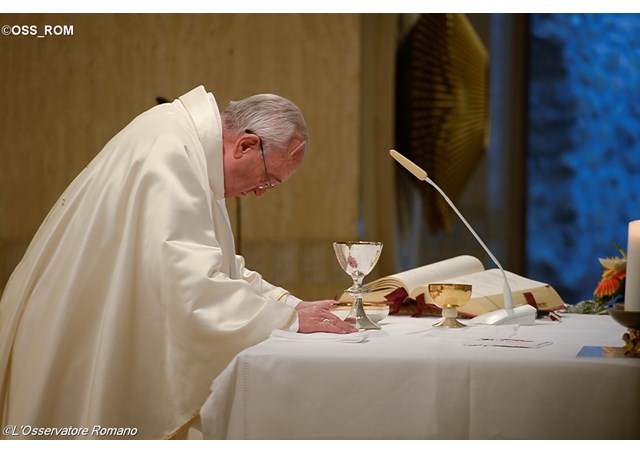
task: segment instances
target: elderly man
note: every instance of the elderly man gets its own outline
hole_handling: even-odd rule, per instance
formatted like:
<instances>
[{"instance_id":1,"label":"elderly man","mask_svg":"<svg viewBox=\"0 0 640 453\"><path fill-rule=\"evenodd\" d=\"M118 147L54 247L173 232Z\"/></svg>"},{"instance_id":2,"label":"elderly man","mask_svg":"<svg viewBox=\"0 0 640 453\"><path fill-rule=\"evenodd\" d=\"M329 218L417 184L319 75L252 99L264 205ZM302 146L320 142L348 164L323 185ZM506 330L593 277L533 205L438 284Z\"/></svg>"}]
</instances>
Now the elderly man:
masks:
<instances>
[{"instance_id":1,"label":"elderly man","mask_svg":"<svg viewBox=\"0 0 640 453\"><path fill-rule=\"evenodd\" d=\"M87 438L129 437L154 439L170 437L190 423L207 397L210 383L238 352L267 338L273 329L315 332L352 333L355 327L336 318L328 308L331 301L301 301L244 267L244 259L236 254L224 198L254 193L257 197L291 177L300 167L308 139L303 116L293 103L276 95L258 95L233 103L220 115L214 97L200 86L171 103L159 105L142 114L115 136L64 192L46 218L7 285L0 306L0 417L4 438L36 437Z\"/></svg>"}]
</instances>

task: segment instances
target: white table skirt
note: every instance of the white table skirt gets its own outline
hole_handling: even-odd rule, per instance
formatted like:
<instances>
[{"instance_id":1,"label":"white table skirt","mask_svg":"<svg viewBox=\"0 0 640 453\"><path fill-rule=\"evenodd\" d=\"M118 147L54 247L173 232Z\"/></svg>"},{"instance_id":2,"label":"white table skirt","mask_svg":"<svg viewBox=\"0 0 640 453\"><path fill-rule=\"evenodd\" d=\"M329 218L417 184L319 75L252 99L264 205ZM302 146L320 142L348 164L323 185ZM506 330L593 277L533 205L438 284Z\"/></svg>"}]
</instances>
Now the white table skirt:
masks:
<instances>
[{"instance_id":1,"label":"white table skirt","mask_svg":"<svg viewBox=\"0 0 640 453\"><path fill-rule=\"evenodd\" d=\"M622 346L625 329L608 316L565 314L562 322L539 321L533 326L479 326L453 330L431 328L436 318L387 317L382 323L382 331L367 331L367 341L356 343L326 341L328 334L313 334L322 340L301 336L297 339L271 338L240 353L212 385L212 394L201 410L202 428L205 439L640 439L640 359L603 357L595 358L576 357L583 346ZM529 349L467 345L477 339L502 337L553 342L550 346Z\"/></svg>"}]
</instances>

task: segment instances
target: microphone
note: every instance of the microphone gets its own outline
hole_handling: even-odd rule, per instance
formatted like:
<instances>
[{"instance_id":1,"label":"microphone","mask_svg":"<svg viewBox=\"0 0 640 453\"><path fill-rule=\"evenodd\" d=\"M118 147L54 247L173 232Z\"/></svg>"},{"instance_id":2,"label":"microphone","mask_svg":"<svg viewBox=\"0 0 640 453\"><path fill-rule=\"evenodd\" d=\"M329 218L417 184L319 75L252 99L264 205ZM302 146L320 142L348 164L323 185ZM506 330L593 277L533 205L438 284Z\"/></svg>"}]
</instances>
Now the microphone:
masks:
<instances>
[{"instance_id":1,"label":"microphone","mask_svg":"<svg viewBox=\"0 0 640 453\"><path fill-rule=\"evenodd\" d=\"M504 304L505 308L479 315L469 321L474 324L491 324L496 325L509 324L530 325L534 324L537 310L528 304L521 305L514 308L512 301L512 294L506 274L502 266L466 220L447 195L428 177L427 172L410 160L395 150L391 149L390 152L391 157L399 163L419 180L427 182L437 190L443 197L494 262L501 272L504 280L503 290Z\"/></svg>"}]
</instances>

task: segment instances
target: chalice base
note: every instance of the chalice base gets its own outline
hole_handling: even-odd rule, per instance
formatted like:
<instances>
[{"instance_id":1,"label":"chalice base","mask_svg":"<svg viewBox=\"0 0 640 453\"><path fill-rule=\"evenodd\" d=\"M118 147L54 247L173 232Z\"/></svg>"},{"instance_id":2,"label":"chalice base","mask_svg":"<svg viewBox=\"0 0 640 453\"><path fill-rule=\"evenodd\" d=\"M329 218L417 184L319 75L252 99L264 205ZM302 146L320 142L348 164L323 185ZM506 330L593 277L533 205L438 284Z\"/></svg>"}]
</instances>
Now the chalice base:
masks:
<instances>
[{"instance_id":1,"label":"chalice base","mask_svg":"<svg viewBox=\"0 0 640 453\"><path fill-rule=\"evenodd\" d=\"M433 325L434 327L453 328L461 328L468 326L458 321L457 318L458 313L456 308L452 307L447 307L442 310L443 319Z\"/></svg>"},{"instance_id":2,"label":"chalice base","mask_svg":"<svg viewBox=\"0 0 640 453\"><path fill-rule=\"evenodd\" d=\"M345 321L353 324L360 330L380 330L381 328L378 324L371 320L365 312L363 302L361 297L354 297L353 302L351 309L349 313L345 319Z\"/></svg>"}]
</instances>

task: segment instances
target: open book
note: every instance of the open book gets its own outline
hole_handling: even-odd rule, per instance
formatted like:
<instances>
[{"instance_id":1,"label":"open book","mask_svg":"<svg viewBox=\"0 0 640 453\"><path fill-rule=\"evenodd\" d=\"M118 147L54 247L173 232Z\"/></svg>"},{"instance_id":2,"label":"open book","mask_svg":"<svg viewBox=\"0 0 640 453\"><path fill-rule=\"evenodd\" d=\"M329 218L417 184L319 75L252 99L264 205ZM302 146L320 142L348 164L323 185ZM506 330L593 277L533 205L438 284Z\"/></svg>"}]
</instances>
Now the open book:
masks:
<instances>
[{"instance_id":1,"label":"open book","mask_svg":"<svg viewBox=\"0 0 640 453\"><path fill-rule=\"evenodd\" d=\"M504 307L503 292L504 280L500 269L486 269L480 260L472 256L463 255L380 278L365 285L371 291L362 298L366 302L385 302L391 304L390 314L411 313L415 316L440 314L440 309L432 302L427 286L431 283L463 283L472 285L472 294L470 300L464 305L458 308L458 312L461 317L472 317ZM505 271L511 289L513 306L523 305L529 303L541 311L551 311L563 308L565 304L557 292L548 284L523 277L514 273ZM351 300L351 296L343 292L340 301Z\"/></svg>"}]
</instances>

